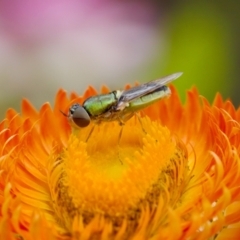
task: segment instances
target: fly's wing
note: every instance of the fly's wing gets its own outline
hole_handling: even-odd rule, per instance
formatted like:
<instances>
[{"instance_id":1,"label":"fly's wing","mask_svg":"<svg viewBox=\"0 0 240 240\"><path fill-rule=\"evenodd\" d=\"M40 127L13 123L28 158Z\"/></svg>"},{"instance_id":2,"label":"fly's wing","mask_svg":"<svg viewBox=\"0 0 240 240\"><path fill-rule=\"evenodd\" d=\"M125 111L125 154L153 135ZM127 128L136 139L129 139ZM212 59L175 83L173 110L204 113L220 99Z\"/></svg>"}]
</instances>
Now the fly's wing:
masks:
<instances>
[{"instance_id":1,"label":"fly's wing","mask_svg":"<svg viewBox=\"0 0 240 240\"><path fill-rule=\"evenodd\" d=\"M175 73L164 77L159 79L154 80L140 85L129 89L122 92L120 97L119 98L117 109L124 109L126 105L130 102L135 99L143 96L154 91L159 88L171 82L181 76L182 74L180 71L179 73Z\"/></svg>"}]
</instances>

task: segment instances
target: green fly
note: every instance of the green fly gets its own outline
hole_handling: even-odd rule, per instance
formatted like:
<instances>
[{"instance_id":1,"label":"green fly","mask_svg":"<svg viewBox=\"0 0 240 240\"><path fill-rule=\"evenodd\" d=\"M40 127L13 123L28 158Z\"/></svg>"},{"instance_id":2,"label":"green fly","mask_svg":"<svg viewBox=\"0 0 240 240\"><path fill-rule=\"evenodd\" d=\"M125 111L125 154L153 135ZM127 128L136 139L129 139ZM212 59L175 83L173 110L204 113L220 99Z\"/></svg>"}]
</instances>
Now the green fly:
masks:
<instances>
[{"instance_id":1,"label":"green fly","mask_svg":"<svg viewBox=\"0 0 240 240\"><path fill-rule=\"evenodd\" d=\"M176 79L183 74L179 72L180 73L175 73L156 80L151 81L131 88L126 90L116 90L106 94L102 94L90 97L84 101L82 105L78 103L73 104L70 108L68 114L64 114L70 121L80 128L87 127L90 123L92 121L98 124L102 122L111 121L118 121L121 126L128 120L137 112L142 109L143 109L162 98L169 96L171 92L170 88L165 85ZM89 138L93 130L92 129L87 139Z\"/></svg>"}]
</instances>

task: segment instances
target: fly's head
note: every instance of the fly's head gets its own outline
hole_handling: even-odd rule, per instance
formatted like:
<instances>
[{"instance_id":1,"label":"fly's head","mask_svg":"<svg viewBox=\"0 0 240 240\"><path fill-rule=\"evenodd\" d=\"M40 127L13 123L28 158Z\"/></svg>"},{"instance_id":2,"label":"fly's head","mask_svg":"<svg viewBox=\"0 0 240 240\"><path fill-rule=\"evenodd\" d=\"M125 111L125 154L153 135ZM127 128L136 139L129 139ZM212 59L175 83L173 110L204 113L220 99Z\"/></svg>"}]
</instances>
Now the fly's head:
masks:
<instances>
[{"instance_id":1,"label":"fly's head","mask_svg":"<svg viewBox=\"0 0 240 240\"><path fill-rule=\"evenodd\" d=\"M67 117L70 123L73 123L80 128L82 128L87 127L90 123L91 119L88 113L80 104L76 103L69 108L68 114L66 114L61 111L63 114L63 115Z\"/></svg>"}]
</instances>

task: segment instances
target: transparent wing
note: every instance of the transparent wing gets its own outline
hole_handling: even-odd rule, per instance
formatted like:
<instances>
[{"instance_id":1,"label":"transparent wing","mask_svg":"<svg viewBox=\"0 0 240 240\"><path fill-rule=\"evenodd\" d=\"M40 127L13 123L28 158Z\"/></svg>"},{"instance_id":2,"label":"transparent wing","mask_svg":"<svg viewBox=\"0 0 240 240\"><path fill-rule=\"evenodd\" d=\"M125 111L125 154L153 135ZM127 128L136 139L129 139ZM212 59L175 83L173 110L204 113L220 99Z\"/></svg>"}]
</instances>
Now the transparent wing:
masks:
<instances>
[{"instance_id":1,"label":"transparent wing","mask_svg":"<svg viewBox=\"0 0 240 240\"><path fill-rule=\"evenodd\" d=\"M180 71L179 73L175 73L164 77L159 79L154 80L140 85L123 91L119 99L119 103L120 105L131 101L135 99L145 95L152 92L161 87L173 81L182 75L182 74Z\"/></svg>"}]
</instances>

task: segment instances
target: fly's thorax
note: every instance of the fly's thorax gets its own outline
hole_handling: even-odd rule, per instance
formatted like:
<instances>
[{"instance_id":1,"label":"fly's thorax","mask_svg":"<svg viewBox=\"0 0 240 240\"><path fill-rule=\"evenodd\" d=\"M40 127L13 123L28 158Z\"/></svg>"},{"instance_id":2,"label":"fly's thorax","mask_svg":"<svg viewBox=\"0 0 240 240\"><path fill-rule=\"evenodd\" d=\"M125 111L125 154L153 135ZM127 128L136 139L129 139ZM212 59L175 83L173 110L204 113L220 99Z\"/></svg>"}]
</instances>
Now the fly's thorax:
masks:
<instances>
[{"instance_id":1,"label":"fly's thorax","mask_svg":"<svg viewBox=\"0 0 240 240\"><path fill-rule=\"evenodd\" d=\"M122 94L124 91L117 90L116 92L116 96L118 100L118 102L115 108L115 111L121 111L125 109L125 108L129 106L129 103L124 101L121 101L121 98Z\"/></svg>"},{"instance_id":2,"label":"fly's thorax","mask_svg":"<svg viewBox=\"0 0 240 240\"><path fill-rule=\"evenodd\" d=\"M114 90L116 91L113 91L117 100L119 100L123 92L124 91L118 90Z\"/></svg>"},{"instance_id":3,"label":"fly's thorax","mask_svg":"<svg viewBox=\"0 0 240 240\"><path fill-rule=\"evenodd\" d=\"M87 111L90 116L94 118L95 117L99 116L107 112L113 107L117 104L118 100L116 95L118 91L114 91L109 93L94 96L87 99L85 101L83 104L84 109Z\"/></svg>"}]
</instances>

